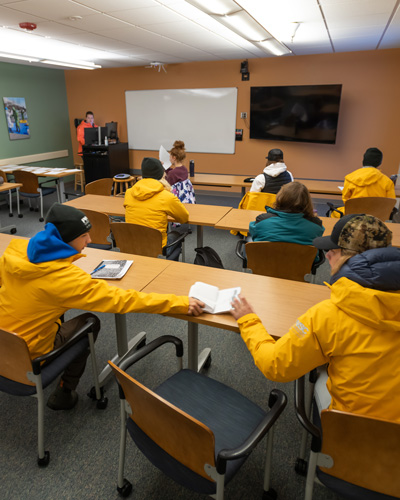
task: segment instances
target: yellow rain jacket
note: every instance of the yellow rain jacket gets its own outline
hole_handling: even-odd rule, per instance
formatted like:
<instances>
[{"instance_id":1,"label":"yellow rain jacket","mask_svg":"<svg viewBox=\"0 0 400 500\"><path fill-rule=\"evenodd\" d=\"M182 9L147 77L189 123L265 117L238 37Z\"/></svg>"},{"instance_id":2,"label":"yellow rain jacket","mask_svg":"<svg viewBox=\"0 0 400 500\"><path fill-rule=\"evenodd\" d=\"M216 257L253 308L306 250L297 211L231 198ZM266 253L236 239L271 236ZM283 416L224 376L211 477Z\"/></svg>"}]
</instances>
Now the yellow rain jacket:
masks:
<instances>
[{"instance_id":1,"label":"yellow rain jacket","mask_svg":"<svg viewBox=\"0 0 400 500\"><path fill-rule=\"evenodd\" d=\"M343 276L331 286L331 298L317 304L302 315L284 336L276 341L269 335L256 314L248 314L238 320L242 337L254 358L256 365L268 379L281 382L288 382L296 379L318 366L329 363L327 387L332 397L330 408L400 422L400 409L398 401L400 390L400 292L385 292L363 287Z\"/></svg>"},{"instance_id":2,"label":"yellow rain jacket","mask_svg":"<svg viewBox=\"0 0 400 500\"><path fill-rule=\"evenodd\" d=\"M137 224L157 229L162 232L162 245L165 246L167 242L168 216L171 216L175 221L183 224L188 222L189 214L187 210L177 197L167 190L164 187L159 181L151 178L144 178L136 183L133 187L127 190L125 194L124 206L126 210L125 215L126 222Z\"/></svg>"},{"instance_id":3,"label":"yellow rain jacket","mask_svg":"<svg viewBox=\"0 0 400 500\"><path fill-rule=\"evenodd\" d=\"M10 243L0 260L0 327L18 334L27 342L32 359L52 350L56 333L60 324L59 317L70 309L81 309L90 311L118 313L138 312L187 314L189 299L182 296L140 293L134 290L124 290L110 285L104 281L95 279L75 265L74 261L85 255L78 253L70 257L35 264L29 261L27 254L28 240L15 240Z\"/></svg>"}]
</instances>

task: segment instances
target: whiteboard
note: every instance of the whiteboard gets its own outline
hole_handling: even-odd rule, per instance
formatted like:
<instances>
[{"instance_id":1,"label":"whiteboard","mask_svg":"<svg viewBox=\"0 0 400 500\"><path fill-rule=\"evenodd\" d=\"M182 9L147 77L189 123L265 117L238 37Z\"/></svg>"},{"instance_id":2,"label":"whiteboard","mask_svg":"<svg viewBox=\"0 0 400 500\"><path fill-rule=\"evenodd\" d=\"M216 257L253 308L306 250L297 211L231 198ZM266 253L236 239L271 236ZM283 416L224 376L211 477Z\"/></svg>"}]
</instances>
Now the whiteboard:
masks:
<instances>
[{"instance_id":1,"label":"whiteboard","mask_svg":"<svg viewBox=\"0 0 400 500\"><path fill-rule=\"evenodd\" d=\"M135 90L125 92L129 149L150 150L159 150L161 144L169 151L176 139L184 141L186 150L190 152L235 154L235 137L237 102L237 88L204 88L198 89Z\"/></svg>"}]
</instances>

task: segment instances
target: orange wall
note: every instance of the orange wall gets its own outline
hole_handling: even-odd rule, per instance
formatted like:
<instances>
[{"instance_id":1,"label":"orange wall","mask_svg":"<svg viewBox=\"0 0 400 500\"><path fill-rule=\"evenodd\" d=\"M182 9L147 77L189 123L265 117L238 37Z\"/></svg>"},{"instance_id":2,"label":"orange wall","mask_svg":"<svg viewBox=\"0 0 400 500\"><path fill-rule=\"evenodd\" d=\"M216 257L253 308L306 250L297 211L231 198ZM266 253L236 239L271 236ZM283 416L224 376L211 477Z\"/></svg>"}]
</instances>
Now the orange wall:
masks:
<instances>
[{"instance_id":1,"label":"orange wall","mask_svg":"<svg viewBox=\"0 0 400 500\"><path fill-rule=\"evenodd\" d=\"M235 155L188 153L188 158L196 161L196 172L227 173L248 175L258 173L264 168L266 152L275 146L284 150L286 163L296 178L341 179L349 172L361 166L362 155L366 148L372 146L380 148L384 153L383 171L388 174L397 173L400 161L400 49L259 59L249 59L250 81L241 82L240 60L170 64L166 66L168 73L138 67L103 69L93 71L77 70L65 71L70 120L75 156L77 149L73 119L77 117L84 117L86 110L93 110L97 122L101 125L108 121L118 121L120 141L127 142L125 90L176 88L238 87L237 128L244 128L243 142L237 142ZM336 145L326 145L249 139L249 120L240 119L240 112L250 113L250 86L321 84L337 84L343 85ZM143 156L158 156L158 152L130 150L130 168L139 169ZM171 119L179 119L179 109Z\"/></svg>"}]
</instances>

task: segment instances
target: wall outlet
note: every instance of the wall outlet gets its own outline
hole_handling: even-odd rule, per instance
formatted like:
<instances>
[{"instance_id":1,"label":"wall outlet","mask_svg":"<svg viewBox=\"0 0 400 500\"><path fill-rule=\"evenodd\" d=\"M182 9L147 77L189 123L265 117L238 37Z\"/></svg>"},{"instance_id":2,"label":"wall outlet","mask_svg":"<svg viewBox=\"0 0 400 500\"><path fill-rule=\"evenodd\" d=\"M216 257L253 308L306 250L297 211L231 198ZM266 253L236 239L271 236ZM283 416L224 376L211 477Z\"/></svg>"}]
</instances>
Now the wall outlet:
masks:
<instances>
[{"instance_id":1,"label":"wall outlet","mask_svg":"<svg viewBox=\"0 0 400 500\"><path fill-rule=\"evenodd\" d=\"M247 112L241 112L241 117L242 119L246 119L247 117Z\"/></svg>"}]
</instances>

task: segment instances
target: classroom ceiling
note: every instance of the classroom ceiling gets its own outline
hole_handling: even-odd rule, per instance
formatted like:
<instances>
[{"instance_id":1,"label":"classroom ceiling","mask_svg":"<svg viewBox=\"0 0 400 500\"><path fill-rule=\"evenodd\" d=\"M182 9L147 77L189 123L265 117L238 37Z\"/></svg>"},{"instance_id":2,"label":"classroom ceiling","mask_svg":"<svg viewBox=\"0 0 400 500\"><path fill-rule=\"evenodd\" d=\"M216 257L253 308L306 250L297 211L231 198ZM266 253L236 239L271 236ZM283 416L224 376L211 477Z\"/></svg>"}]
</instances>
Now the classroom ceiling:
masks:
<instances>
[{"instance_id":1,"label":"classroom ceiling","mask_svg":"<svg viewBox=\"0 0 400 500\"><path fill-rule=\"evenodd\" d=\"M382 49L400 47L400 0L133 0L0 0L0 61L16 62L8 56L28 56L34 65L44 65L44 59L53 67L67 67L62 62L76 63L88 61L105 68L133 66L146 66L153 62L162 63L168 72L168 64L198 61L210 61L275 57L260 41L272 42L279 47L291 51L285 56ZM21 22L35 23L38 27L30 33L18 27ZM201 3L205 5L200 9L193 6ZM154 65L153 70L161 70L160 65ZM245 28L246 34L239 37Z\"/></svg>"}]
</instances>

